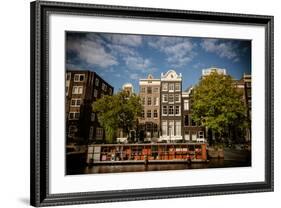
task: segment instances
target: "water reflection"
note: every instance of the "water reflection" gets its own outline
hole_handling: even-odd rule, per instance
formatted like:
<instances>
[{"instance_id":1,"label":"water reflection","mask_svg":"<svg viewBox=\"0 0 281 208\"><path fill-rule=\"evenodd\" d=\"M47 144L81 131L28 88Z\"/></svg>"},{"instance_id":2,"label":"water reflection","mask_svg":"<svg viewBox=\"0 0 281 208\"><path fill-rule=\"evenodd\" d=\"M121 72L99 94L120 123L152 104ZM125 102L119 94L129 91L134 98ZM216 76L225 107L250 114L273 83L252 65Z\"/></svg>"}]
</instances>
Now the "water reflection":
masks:
<instances>
[{"instance_id":1,"label":"water reflection","mask_svg":"<svg viewBox=\"0 0 281 208\"><path fill-rule=\"evenodd\" d=\"M69 175L78 174L84 174L107 173L111 173L132 172L155 171L173 170L196 169L212 168L233 167L244 167L251 166L251 162L249 161L241 161L218 159L211 159L209 162L205 163L195 163L189 164L185 163L171 164L150 164L146 165L142 164L117 165L96 165L88 166L77 168L69 169L67 174Z\"/></svg>"}]
</instances>

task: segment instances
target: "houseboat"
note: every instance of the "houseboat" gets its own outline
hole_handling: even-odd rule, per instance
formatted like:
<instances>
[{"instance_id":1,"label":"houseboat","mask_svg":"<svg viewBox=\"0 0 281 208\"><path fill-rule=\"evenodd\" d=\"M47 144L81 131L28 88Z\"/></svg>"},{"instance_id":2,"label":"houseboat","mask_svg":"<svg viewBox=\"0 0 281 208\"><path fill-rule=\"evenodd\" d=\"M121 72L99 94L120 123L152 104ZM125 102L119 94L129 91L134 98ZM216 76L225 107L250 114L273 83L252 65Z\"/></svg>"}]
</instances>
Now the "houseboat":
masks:
<instances>
[{"instance_id":1,"label":"houseboat","mask_svg":"<svg viewBox=\"0 0 281 208\"><path fill-rule=\"evenodd\" d=\"M207 162L207 156L206 143L149 143L145 144L104 144L98 145L96 144L88 146L87 159L87 164L91 165L96 164L127 164L142 163L146 164L151 163L170 163L185 162L189 163L194 162Z\"/></svg>"}]
</instances>

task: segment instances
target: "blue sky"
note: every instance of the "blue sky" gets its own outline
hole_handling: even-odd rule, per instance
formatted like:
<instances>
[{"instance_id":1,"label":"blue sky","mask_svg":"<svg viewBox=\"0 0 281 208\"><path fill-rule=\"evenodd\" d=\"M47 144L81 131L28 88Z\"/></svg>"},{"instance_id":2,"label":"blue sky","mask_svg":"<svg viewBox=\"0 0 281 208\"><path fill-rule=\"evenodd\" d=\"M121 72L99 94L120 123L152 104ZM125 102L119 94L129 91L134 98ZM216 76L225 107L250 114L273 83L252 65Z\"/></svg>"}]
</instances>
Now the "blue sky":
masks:
<instances>
[{"instance_id":1,"label":"blue sky","mask_svg":"<svg viewBox=\"0 0 281 208\"><path fill-rule=\"evenodd\" d=\"M135 93L139 91L138 83L140 78L146 78L150 73L156 78L160 78L161 73L173 69L178 73L182 73L183 79L183 90L197 83L200 78L203 69L212 67L225 68L228 74L236 79L240 79L244 73L251 74L251 40L245 40L224 39L208 38L186 37L164 36L138 35L104 33L84 32L66 32L66 70L88 70L96 72L105 80L114 87L114 92L119 91L124 83L130 82L134 85Z\"/></svg>"}]
</instances>

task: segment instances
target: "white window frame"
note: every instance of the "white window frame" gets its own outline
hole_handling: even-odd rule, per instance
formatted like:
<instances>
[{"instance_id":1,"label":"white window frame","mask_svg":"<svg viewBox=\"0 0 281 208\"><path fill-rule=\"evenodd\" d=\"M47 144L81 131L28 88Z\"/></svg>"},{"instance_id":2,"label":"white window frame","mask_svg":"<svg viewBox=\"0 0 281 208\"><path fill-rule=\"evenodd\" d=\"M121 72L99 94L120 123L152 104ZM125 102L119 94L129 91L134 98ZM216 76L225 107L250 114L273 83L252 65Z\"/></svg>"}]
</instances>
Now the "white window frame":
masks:
<instances>
[{"instance_id":1,"label":"white window frame","mask_svg":"<svg viewBox=\"0 0 281 208\"><path fill-rule=\"evenodd\" d=\"M204 133L205 132L201 131L196 132L198 133L198 138L204 138Z\"/></svg>"},{"instance_id":2,"label":"white window frame","mask_svg":"<svg viewBox=\"0 0 281 208\"><path fill-rule=\"evenodd\" d=\"M174 83L169 83L169 89L168 87L169 92L174 92Z\"/></svg>"},{"instance_id":3,"label":"white window frame","mask_svg":"<svg viewBox=\"0 0 281 208\"><path fill-rule=\"evenodd\" d=\"M182 102L181 101L180 96L180 94L175 94L174 97L174 101L178 103ZM178 100L175 99L178 97Z\"/></svg>"},{"instance_id":4,"label":"white window frame","mask_svg":"<svg viewBox=\"0 0 281 208\"><path fill-rule=\"evenodd\" d=\"M163 83L162 86L162 91L168 91L168 83Z\"/></svg>"},{"instance_id":5,"label":"white window frame","mask_svg":"<svg viewBox=\"0 0 281 208\"><path fill-rule=\"evenodd\" d=\"M168 94L163 94L162 97L162 102L168 102ZM165 98L166 98L166 99L165 100Z\"/></svg>"},{"instance_id":6,"label":"white window frame","mask_svg":"<svg viewBox=\"0 0 281 208\"><path fill-rule=\"evenodd\" d=\"M147 118L152 118L152 111L151 110L147 110L146 115ZM150 116L147 115L150 113Z\"/></svg>"},{"instance_id":7,"label":"white window frame","mask_svg":"<svg viewBox=\"0 0 281 208\"><path fill-rule=\"evenodd\" d=\"M174 90L177 91L181 91L181 88L180 83L175 83L175 85ZM178 86L178 90L177 88Z\"/></svg>"},{"instance_id":8,"label":"white window frame","mask_svg":"<svg viewBox=\"0 0 281 208\"><path fill-rule=\"evenodd\" d=\"M175 110L173 105L169 105L168 110L168 115L171 116L169 115L173 116L174 115L174 110ZM171 115L170 113L170 109L172 109L172 113L173 112ZM171 106L172 108L170 108Z\"/></svg>"},{"instance_id":9,"label":"white window frame","mask_svg":"<svg viewBox=\"0 0 281 208\"><path fill-rule=\"evenodd\" d=\"M182 134L181 129L181 121L175 121L175 135L177 136L181 136L181 132Z\"/></svg>"},{"instance_id":10,"label":"white window frame","mask_svg":"<svg viewBox=\"0 0 281 208\"><path fill-rule=\"evenodd\" d=\"M158 118L158 111L159 110L155 109L153 111L153 118ZM156 112L156 117L155 115Z\"/></svg>"},{"instance_id":11,"label":"white window frame","mask_svg":"<svg viewBox=\"0 0 281 208\"><path fill-rule=\"evenodd\" d=\"M163 105L162 108L162 114L163 116L167 116L168 114L168 105ZM166 115L164 112L164 107L166 107L166 113L167 111Z\"/></svg>"},{"instance_id":12,"label":"white window frame","mask_svg":"<svg viewBox=\"0 0 281 208\"><path fill-rule=\"evenodd\" d=\"M171 135L172 136L176 135L175 134L175 129L174 122L175 121L171 120L168 122L169 136Z\"/></svg>"},{"instance_id":13,"label":"white window frame","mask_svg":"<svg viewBox=\"0 0 281 208\"><path fill-rule=\"evenodd\" d=\"M168 130L167 122L168 123L165 119L164 121L163 119L161 127L162 129L162 136L167 136Z\"/></svg>"},{"instance_id":14,"label":"white window frame","mask_svg":"<svg viewBox=\"0 0 281 208\"><path fill-rule=\"evenodd\" d=\"M142 85L141 89L141 93L145 93L146 91L146 87L143 87Z\"/></svg>"},{"instance_id":15,"label":"white window frame","mask_svg":"<svg viewBox=\"0 0 281 208\"><path fill-rule=\"evenodd\" d=\"M184 110L189 110L189 100L184 100Z\"/></svg>"},{"instance_id":16,"label":"white window frame","mask_svg":"<svg viewBox=\"0 0 281 208\"><path fill-rule=\"evenodd\" d=\"M69 120L79 120L80 114L80 112L69 112L69 116ZM72 119L70 115L73 114L73 118ZM79 114L78 118L77 116L76 118L76 114Z\"/></svg>"},{"instance_id":17,"label":"white window frame","mask_svg":"<svg viewBox=\"0 0 281 208\"><path fill-rule=\"evenodd\" d=\"M174 94L169 94L168 97L168 102L170 103L174 103ZM171 100L169 99L172 98Z\"/></svg>"},{"instance_id":18,"label":"white window frame","mask_svg":"<svg viewBox=\"0 0 281 208\"><path fill-rule=\"evenodd\" d=\"M70 102L70 106L73 107L80 107L81 103L82 103L82 99L78 98L72 98ZM77 104L78 99L80 102L80 104ZM75 103L73 106L72 101L76 102Z\"/></svg>"},{"instance_id":19,"label":"white window frame","mask_svg":"<svg viewBox=\"0 0 281 208\"><path fill-rule=\"evenodd\" d=\"M174 112L176 116L180 116L181 114L181 109L179 105L176 105L175 108L175 112ZM178 108L178 112L177 114L177 110Z\"/></svg>"},{"instance_id":20,"label":"white window frame","mask_svg":"<svg viewBox=\"0 0 281 208\"><path fill-rule=\"evenodd\" d=\"M158 106L159 104L159 98L158 97L154 97L153 100L153 104L154 106Z\"/></svg>"},{"instance_id":21,"label":"white window frame","mask_svg":"<svg viewBox=\"0 0 281 208\"><path fill-rule=\"evenodd\" d=\"M147 104L148 106L152 106L152 97L147 97ZM149 101L151 101L149 102ZM150 104L149 104L150 103Z\"/></svg>"},{"instance_id":22,"label":"white window frame","mask_svg":"<svg viewBox=\"0 0 281 208\"><path fill-rule=\"evenodd\" d=\"M85 81L85 74L75 74L74 77L74 82L83 82ZM84 80L80 81L80 77L83 77L83 79ZM78 80L76 80L76 77L78 77Z\"/></svg>"},{"instance_id":23,"label":"white window frame","mask_svg":"<svg viewBox=\"0 0 281 208\"><path fill-rule=\"evenodd\" d=\"M72 90L72 94L83 94L83 86L73 86Z\"/></svg>"}]
</instances>

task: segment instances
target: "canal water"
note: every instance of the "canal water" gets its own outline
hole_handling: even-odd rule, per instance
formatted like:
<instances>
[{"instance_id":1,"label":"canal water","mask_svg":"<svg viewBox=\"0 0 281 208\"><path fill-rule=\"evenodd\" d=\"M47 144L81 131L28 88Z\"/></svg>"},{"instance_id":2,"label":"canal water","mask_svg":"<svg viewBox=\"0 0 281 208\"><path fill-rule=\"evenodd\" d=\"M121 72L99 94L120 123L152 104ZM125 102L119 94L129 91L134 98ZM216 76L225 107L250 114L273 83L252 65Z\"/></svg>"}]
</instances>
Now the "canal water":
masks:
<instances>
[{"instance_id":1,"label":"canal water","mask_svg":"<svg viewBox=\"0 0 281 208\"><path fill-rule=\"evenodd\" d=\"M87 174L108 173L134 172L153 171L175 170L194 169L216 168L239 167L246 167L251 166L251 153L247 151L241 150L225 150L225 159L210 159L209 162L203 163L194 163L190 164L184 163L176 163L154 164L150 164L146 165L142 164L115 165L101 165L81 166L79 167L75 166L67 168L67 175Z\"/></svg>"}]
</instances>

